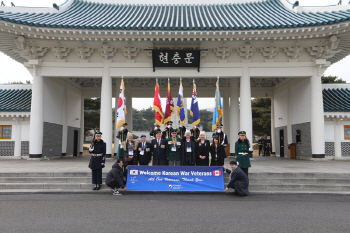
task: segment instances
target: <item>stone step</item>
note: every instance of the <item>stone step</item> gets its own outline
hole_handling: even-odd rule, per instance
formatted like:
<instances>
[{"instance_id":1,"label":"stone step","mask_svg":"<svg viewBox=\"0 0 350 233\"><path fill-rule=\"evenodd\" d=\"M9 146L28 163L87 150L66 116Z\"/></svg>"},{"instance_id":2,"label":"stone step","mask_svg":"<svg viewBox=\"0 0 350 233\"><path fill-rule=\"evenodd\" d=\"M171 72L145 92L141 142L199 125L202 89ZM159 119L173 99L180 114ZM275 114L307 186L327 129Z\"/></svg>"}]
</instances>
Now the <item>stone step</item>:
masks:
<instances>
[{"instance_id":1,"label":"stone step","mask_svg":"<svg viewBox=\"0 0 350 233\"><path fill-rule=\"evenodd\" d=\"M256 184L304 184L346 184L350 185L350 179L330 178L299 178L283 178L277 179L273 178L267 179L255 178L251 178L250 177L249 182L251 185ZM228 178L227 181L228 183Z\"/></svg>"},{"instance_id":2,"label":"stone step","mask_svg":"<svg viewBox=\"0 0 350 233\"><path fill-rule=\"evenodd\" d=\"M91 177L0 177L0 183L90 183L91 181ZM105 177L103 177L102 179L103 183L105 181Z\"/></svg>"}]
</instances>

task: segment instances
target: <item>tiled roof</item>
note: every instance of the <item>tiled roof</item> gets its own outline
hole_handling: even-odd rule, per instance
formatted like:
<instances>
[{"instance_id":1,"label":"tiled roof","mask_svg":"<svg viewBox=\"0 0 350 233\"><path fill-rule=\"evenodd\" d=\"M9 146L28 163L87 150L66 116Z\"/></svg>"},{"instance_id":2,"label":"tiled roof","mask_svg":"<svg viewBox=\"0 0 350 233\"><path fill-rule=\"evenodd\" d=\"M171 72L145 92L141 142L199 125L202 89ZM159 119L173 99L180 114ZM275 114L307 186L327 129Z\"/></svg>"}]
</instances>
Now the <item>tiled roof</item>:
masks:
<instances>
[{"instance_id":1,"label":"tiled roof","mask_svg":"<svg viewBox=\"0 0 350 233\"><path fill-rule=\"evenodd\" d=\"M325 12L309 13L296 13L285 8L279 0L269 0L245 3L227 4L195 5L151 5L111 4L90 2L81 0L75 0L73 4L64 11L57 13L13 13L0 11L0 20L9 21L14 23L39 27L59 28L90 29L125 30L241 30L302 27L333 24L350 20L350 11Z\"/></svg>"},{"instance_id":2,"label":"tiled roof","mask_svg":"<svg viewBox=\"0 0 350 233\"><path fill-rule=\"evenodd\" d=\"M31 102L32 90L30 89L0 89L0 112L30 112L31 110Z\"/></svg>"},{"instance_id":3,"label":"tiled roof","mask_svg":"<svg viewBox=\"0 0 350 233\"><path fill-rule=\"evenodd\" d=\"M333 89L327 88L329 89L323 89L323 98L324 112L350 112L350 90L347 88L339 88Z\"/></svg>"}]
</instances>

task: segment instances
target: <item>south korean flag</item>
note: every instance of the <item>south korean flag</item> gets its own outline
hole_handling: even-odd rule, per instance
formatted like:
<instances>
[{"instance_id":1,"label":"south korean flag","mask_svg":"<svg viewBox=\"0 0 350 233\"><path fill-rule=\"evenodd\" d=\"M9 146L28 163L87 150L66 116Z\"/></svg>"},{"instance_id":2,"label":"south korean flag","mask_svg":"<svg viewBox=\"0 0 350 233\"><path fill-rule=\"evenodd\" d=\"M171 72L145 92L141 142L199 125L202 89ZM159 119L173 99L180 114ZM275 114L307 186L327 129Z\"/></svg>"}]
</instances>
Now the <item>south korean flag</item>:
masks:
<instances>
[{"instance_id":1,"label":"south korean flag","mask_svg":"<svg viewBox=\"0 0 350 233\"><path fill-rule=\"evenodd\" d=\"M138 175L138 170L130 170L130 175Z\"/></svg>"},{"instance_id":2,"label":"south korean flag","mask_svg":"<svg viewBox=\"0 0 350 233\"><path fill-rule=\"evenodd\" d=\"M221 176L221 170L214 170L213 172L213 176Z\"/></svg>"}]
</instances>

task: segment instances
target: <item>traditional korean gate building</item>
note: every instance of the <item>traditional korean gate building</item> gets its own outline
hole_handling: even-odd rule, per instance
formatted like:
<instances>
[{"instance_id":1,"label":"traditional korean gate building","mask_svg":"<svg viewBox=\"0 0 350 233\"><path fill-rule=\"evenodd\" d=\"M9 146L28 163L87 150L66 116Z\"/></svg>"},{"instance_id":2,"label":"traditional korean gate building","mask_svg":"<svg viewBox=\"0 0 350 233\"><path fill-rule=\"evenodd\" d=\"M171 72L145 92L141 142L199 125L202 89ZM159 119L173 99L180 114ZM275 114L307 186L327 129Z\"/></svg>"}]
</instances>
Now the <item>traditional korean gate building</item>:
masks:
<instances>
[{"instance_id":1,"label":"traditional korean gate building","mask_svg":"<svg viewBox=\"0 0 350 233\"><path fill-rule=\"evenodd\" d=\"M170 4L156 4L150 0L148 4L138 5L136 1L98 1L68 0L63 5L50 8L0 7L0 50L29 69L33 76L29 137L29 158L40 158L44 155L59 156L72 153L67 151L68 137L79 138L77 152L83 153L83 97L101 96L101 114L100 129L107 144L107 154L112 156L112 97L119 94L120 77L124 76L128 111L127 121L132 129L132 97L154 97L155 78L159 79L162 97L166 96L167 77L170 78L173 94L177 93L180 77L182 77L185 97L191 97L193 78L197 83L198 97L214 97L216 77L220 76L220 86L224 109L223 124L232 146L239 130L246 130L248 137L252 142L252 120L251 97L272 97L272 135L274 150L278 156L287 155L287 145L296 141L296 134L301 134L302 150L299 158L325 158L325 135L321 77L327 67L350 54L350 5L320 7L295 7L287 0L269 0L257 2L238 0L220 0L211 5L206 1L192 1L190 6L187 1L177 1L178 5ZM175 67L152 69L152 49L175 50L200 50L200 69Z\"/></svg>"}]
</instances>

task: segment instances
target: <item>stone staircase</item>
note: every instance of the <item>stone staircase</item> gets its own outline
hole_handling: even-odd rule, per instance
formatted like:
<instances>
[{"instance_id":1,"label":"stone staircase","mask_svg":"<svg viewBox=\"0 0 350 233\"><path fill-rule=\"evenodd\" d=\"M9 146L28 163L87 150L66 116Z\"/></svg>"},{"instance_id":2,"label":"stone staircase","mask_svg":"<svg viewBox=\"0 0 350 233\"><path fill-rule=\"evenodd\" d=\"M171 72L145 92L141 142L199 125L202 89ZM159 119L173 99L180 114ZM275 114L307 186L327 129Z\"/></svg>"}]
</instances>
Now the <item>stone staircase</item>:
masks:
<instances>
[{"instance_id":1,"label":"stone staircase","mask_svg":"<svg viewBox=\"0 0 350 233\"><path fill-rule=\"evenodd\" d=\"M251 194L303 194L301 193L313 194L317 193L324 194L350 194L350 174L324 173L249 173L250 183L249 190ZM73 173L61 173L57 172L49 173L0 173L0 194L33 193L98 193L92 190L91 177L91 173L87 172ZM99 192L110 192L109 188L104 184ZM229 179L228 174L225 174L225 184ZM103 173L104 178L107 173ZM128 192L132 194L137 192Z\"/></svg>"}]
</instances>

